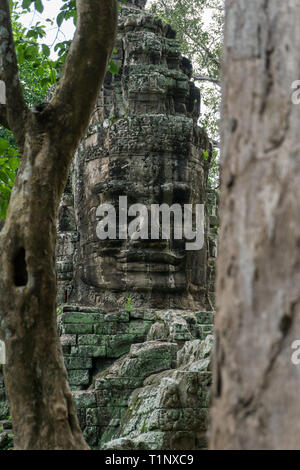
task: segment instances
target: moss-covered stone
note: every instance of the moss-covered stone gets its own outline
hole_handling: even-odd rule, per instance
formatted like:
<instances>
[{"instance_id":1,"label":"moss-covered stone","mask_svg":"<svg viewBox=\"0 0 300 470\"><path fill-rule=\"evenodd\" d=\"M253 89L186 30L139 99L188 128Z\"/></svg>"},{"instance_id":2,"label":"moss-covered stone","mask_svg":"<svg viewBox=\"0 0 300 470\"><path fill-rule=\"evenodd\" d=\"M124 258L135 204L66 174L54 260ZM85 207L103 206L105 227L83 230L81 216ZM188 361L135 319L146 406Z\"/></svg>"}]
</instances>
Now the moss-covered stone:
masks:
<instances>
[{"instance_id":1,"label":"moss-covered stone","mask_svg":"<svg viewBox=\"0 0 300 470\"><path fill-rule=\"evenodd\" d=\"M129 332L129 324L124 322L121 323L116 321L109 321L111 322L106 321L106 322L95 325L95 333L99 335L114 335L125 334Z\"/></svg>"},{"instance_id":2,"label":"moss-covered stone","mask_svg":"<svg viewBox=\"0 0 300 470\"><path fill-rule=\"evenodd\" d=\"M136 336L133 334L123 334L114 336L116 335L107 336L107 354L109 357L116 358L120 357L125 354L129 352L131 346L134 342L136 340Z\"/></svg>"},{"instance_id":3,"label":"moss-covered stone","mask_svg":"<svg viewBox=\"0 0 300 470\"><path fill-rule=\"evenodd\" d=\"M90 447L96 447L98 444L99 438L99 434L100 428L97 426L87 426L83 431L83 435Z\"/></svg>"},{"instance_id":4,"label":"moss-covered stone","mask_svg":"<svg viewBox=\"0 0 300 470\"><path fill-rule=\"evenodd\" d=\"M63 324L84 324L99 323L104 321L104 315L100 313L75 312L67 312L60 315L60 319Z\"/></svg>"},{"instance_id":5,"label":"moss-covered stone","mask_svg":"<svg viewBox=\"0 0 300 470\"><path fill-rule=\"evenodd\" d=\"M76 391L73 393L73 397L77 408L84 408L82 409L91 408L95 408L96 406L96 397L94 392L88 391Z\"/></svg>"},{"instance_id":6,"label":"moss-covered stone","mask_svg":"<svg viewBox=\"0 0 300 470\"><path fill-rule=\"evenodd\" d=\"M99 421L99 413L97 408L87 408L86 411L86 422L87 426L97 426L100 424Z\"/></svg>"},{"instance_id":7,"label":"moss-covered stone","mask_svg":"<svg viewBox=\"0 0 300 470\"><path fill-rule=\"evenodd\" d=\"M98 346L90 345L80 345L78 348L78 353L80 356L89 357L106 357L107 355L107 349L105 345L106 344L103 344Z\"/></svg>"},{"instance_id":8,"label":"moss-covered stone","mask_svg":"<svg viewBox=\"0 0 300 470\"><path fill-rule=\"evenodd\" d=\"M105 347L106 343L106 338L100 335L94 334L88 334L86 335L79 335L78 338L78 345L88 345L101 346Z\"/></svg>"},{"instance_id":9,"label":"moss-covered stone","mask_svg":"<svg viewBox=\"0 0 300 470\"><path fill-rule=\"evenodd\" d=\"M64 356L64 360L65 362L66 368L70 370L73 369L88 369L92 368L92 362L91 358L85 357L84 357Z\"/></svg>"},{"instance_id":10,"label":"moss-covered stone","mask_svg":"<svg viewBox=\"0 0 300 470\"><path fill-rule=\"evenodd\" d=\"M105 321L110 322L129 322L129 312L125 311L121 311L119 312L113 313L109 313L105 315Z\"/></svg>"},{"instance_id":11,"label":"moss-covered stone","mask_svg":"<svg viewBox=\"0 0 300 470\"><path fill-rule=\"evenodd\" d=\"M63 327L63 332L67 334L90 334L94 332L94 325L92 324L84 324L71 323L67 324L64 324Z\"/></svg>"},{"instance_id":12,"label":"moss-covered stone","mask_svg":"<svg viewBox=\"0 0 300 470\"><path fill-rule=\"evenodd\" d=\"M81 369L77 370L69 370L68 373L69 383L72 385L87 385L89 382L89 372L88 370L84 370Z\"/></svg>"}]
</instances>

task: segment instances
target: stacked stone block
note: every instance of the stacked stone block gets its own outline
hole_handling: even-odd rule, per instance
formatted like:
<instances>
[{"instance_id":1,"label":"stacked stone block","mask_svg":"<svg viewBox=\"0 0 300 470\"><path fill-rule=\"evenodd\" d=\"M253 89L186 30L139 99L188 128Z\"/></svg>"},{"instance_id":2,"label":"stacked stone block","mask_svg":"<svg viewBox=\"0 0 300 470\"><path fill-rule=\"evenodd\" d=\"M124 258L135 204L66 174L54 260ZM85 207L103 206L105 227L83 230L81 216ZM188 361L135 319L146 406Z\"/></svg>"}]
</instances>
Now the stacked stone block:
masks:
<instances>
[{"instance_id":1,"label":"stacked stone block","mask_svg":"<svg viewBox=\"0 0 300 470\"><path fill-rule=\"evenodd\" d=\"M177 358L172 368L159 373L152 374L143 381L142 387L136 389L129 398L127 411L122 416L120 426L113 440L104 444L103 449L118 449L122 450L139 449L165 450L169 449L178 450L207 449L207 436L209 408L209 392L211 383L210 360L212 337L208 335L205 341L196 340L185 343L186 354L182 354L182 349L177 350ZM190 357L191 347L194 354ZM147 346L151 349L151 343Z\"/></svg>"},{"instance_id":2,"label":"stacked stone block","mask_svg":"<svg viewBox=\"0 0 300 470\"><path fill-rule=\"evenodd\" d=\"M134 309L107 313L97 308L65 305L59 319L59 325L65 361L78 412L80 423L86 439L92 448L102 448L106 442L116 438L119 434L123 415L127 413L132 394L138 389L143 387L144 381L155 374L175 372L178 363L181 367L187 362L187 358L193 358L197 362L196 354L202 341L212 332L214 316L213 312L200 312L176 310ZM164 438L165 446L171 445L171 434L169 441L166 434ZM186 345L193 345L194 351L190 350L184 353ZM205 405L202 399L201 409Z\"/></svg>"},{"instance_id":3,"label":"stacked stone block","mask_svg":"<svg viewBox=\"0 0 300 470\"><path fill-rule=\"evenodd\" d=\"M107 313L102 310L97 308L77 306L64 306L63 312L59 317L59 328L65 361L65 364L68 371L69 381L72 389L84 390L91 382L92 377L115 360L129 351L131 344L141 342L145 339L154 319L154 313L150 311L135 313L135 316L140 316L140 318L132 318L130 321L130 315L128 311L124 311Z\"/></svg>"},{"instance_id":4,"label":"stacked stone block","mask_svg":"<svg viewBox=\"0 0 300 470\"><path fill-rule=\"evenodd\" d=\"M58 327L60 333L65 363L76 406L81 427L90 446L95 449L102 448L109 441L114 440L128 430L136 448L158 449L161 444L165 448L178 448L192 435L189 446L193 448L203 448L205 441L204 437L207 424L207 396L203 391L205 387L208 394L210 373L204 374L209 365L208 352L203 346L212 331L214 314L210 312L200 312L176 310L134 309L108 313L96 308L74 305L65 305L62 309L62 314L58 316ZM149 399L159 393L156 389L162 378L180 379L178 387L190 389L191 383L182 381L181 375L186 378L195 375L198 381L197 390L197 407L195 401L193 430L189 430L190 398L186 399L179 408L167 408L153 399L153 404L149 406ZM4 387L3 376L0 374L0 420L7 424L9 413ZM168 429L171 417L176 417L173 429ZM134 397L138 394L139 407L133 407ZM141 436L136 443L137 435L146 434L143 441ZM162 432L155 444L155 436ZM122 446L128 447L127 443L122 440ZM151 424L147 424L151 416Z\"/></svg>"}]
</instances>

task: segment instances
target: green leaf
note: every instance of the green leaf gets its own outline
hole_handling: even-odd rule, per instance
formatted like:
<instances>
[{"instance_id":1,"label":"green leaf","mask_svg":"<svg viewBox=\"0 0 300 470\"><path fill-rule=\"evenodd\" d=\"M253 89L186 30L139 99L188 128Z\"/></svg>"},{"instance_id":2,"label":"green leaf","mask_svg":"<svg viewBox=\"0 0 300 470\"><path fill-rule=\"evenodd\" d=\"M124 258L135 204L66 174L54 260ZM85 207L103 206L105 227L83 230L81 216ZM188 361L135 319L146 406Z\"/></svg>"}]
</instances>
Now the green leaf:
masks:
<instances>
[{"instance_id":1,"label":"green leaf","mask_svg":"<svg viewBox=\"0 0 300 470\"><path fill-rule=\"evenodd\" d=\"M43 4L41 0L35 0L35 2L34 2L36 10L40 13L42 13L44 9L44 8Z\"/></svg>"},{"instance_id":2,"label":"green leaf","mask_svg":"<svg viewBox=\"0 0 300 470\"><path fill-rule=\"evenodd\" d=\"M73 22L76 27L77 24L77 15L78 17L76 9L73 14Z\"/></svg>"},{"instance_id":3,"label":"green leaf","mask_svg":"<svg viewBox=\"0 0 300 470\"><path fill-rule=\"evenodd\" d=\"M206 160L209 158L209 154L207 150L203 150L203 159Z\"/></svg>"},{"instance_id":4,"label":"green leaf","mask_svg":"<svg viewBox=\"0 0 300 470\"><path fill-rule=\"evenodd\" d=\"M108 69L110 73L114 74L118 74L120 69L120 67L112 60L111 59L109 65Z\"/></svg>"},{"instance_id":5,"label":"green leaf","mask_svg":"<svg viewBox=\"0 0 300 470\"><path fill-rule=\"evenodd\" d=\"M8 164L13 171L16 171L18 169L19 165L19 158L15 157L11 157L8 161Z\"/></svg>"},{"instance_id":6,"label":"green leaf","mask_svg":"<svg viewBox=\"0 0 300 470\"><path fill-rule=\"evenodd\" d=\"M23 0L22 4L22 8L25 9L29 9L31 4L33 1L34 0Z\"/></svg>"},{"instance_id":7,"label":"green leaf","mask_svg":"<svg viewBox=\"0 0 300 470\"><path fill-rule=\"evenodd\" d=\"M0 198L0 220L5 219L8 205L9 201L5 200L1 200Z\"/></svg>"},{"instance_id":8,"label":"green leaf","mask_svg":"<svg viewBox=\"0 0 300 470\"><path fill-rule=\"evenodd\" d=\"M25 51L25 53L24 55L26 59L28 59L34 57L36 54L37 56L38 50L37 46L33 45L32 45L28 47L27 47Z\"/></svg>"},{"instance_id":9,"label":"green leaf","mask_svg":"<svg viewBox=\"0 0 300 470\"><path fill-rule=\"evenodd\" d=\"M57 79L56 72L53 68L50 72L50 76L51 84L55 84Z\"/></svg>"},{"instance_id":10,"label":"green leaf","mask_svg":"<svg viewBox=\"0 0 300 470\"><path fill-rule=\"evenodd\" d=\"M0 171L0 182L7 184L9 184L9 177L6 172L7 171L1 170ZM0 190L1 192L1 188Z\"/></svg>"},{"instance_id":11,"label":"green leaf","mask_svg":"<svg viewBox=\"0 0 300 470\"><path fill-rule=\"evenodd\" d=\"M0 138L0 152L2 152L6 150L10 145L10 144L6 139L2 138Z\"/></svg>"},{"instance_id":12,"label":"green leaf","mask_svg":"<svg viewBox=\"0 0 300 470\"><path fill-rule=\"evenodd\" d=\"M0 181L0 195L1 199L9 200L11 192L11 189L7 187L3 184L1 184L1 179Z\"/></svg>"},{"instance_id":13,"label":"green leaf","mask_svg":"<svg viewBox=\"0 0 300 470\"><path fill-rule=\"evenodd\" d=\"M6 150L6 153L9 158L10 157L16 157L18 154L19 153L17 149L12 146L10 147Z\"/></svg>"},{"instance_id":14,"label":"green leaf","mask_svg":"<svg viewBox=\"0 0 300 470\"><path fill-rule=\"evenodd\" d=\"M46 44L42 44L42 48L43 54L47 57L51 56L50 55L50 49Z\"/></svg>"},{"instance_id":15,"label":"green leaf","mask_svg":"<svg viewBox=\"0 0 300 470\"><path fill-rule=\"evenodd\" d=\"M24 51L25 53L24 47L16 47L16 51L18 63L19 65L23 63L24 59Z\"/></svg>"},{"instance_id":16,"label":"green leaf","mask_svg":"<svg viewBox=\"0 0 300 470\"><path fill-rule=\"evenodd\" d=\"M30 29L26 35L27 38L32 38L30 37L37 39L38 35L37 31L36 31L32 29L31 30Z\"/></svg>"},{"instance_id":17,"label":"green leaf","mask_svg":"<svg viewBox=\"0 0 300 470\"><path fill-rule=\"evenodd\" d=\"M51 83L50 77L45 77L41 80L40 84L41 82L42 87L49 86Z\"/></svg>"},{"instance_id":18,"label":"green leaf","mask_svg":"<svg viewBox=\"0 0 300 470\"><path fill-rule=\"evenodd\" d=\"M65 16L65 12L63 11L60 13L59 13L56 20L58 26L59 28L64 20Z\"/></svg>"},{"instance_id":19,"label":"green leaf","mask_svg":"<svg viewBox=\"0 0 300 470\"><path fill-rule=\"evenodd\" d=\"M6 173L8 177L8 181L7 185L10 187L12 187L16 178L16 172L11 170L8 168L7 167Z\"/></svg>"}]
</instances>

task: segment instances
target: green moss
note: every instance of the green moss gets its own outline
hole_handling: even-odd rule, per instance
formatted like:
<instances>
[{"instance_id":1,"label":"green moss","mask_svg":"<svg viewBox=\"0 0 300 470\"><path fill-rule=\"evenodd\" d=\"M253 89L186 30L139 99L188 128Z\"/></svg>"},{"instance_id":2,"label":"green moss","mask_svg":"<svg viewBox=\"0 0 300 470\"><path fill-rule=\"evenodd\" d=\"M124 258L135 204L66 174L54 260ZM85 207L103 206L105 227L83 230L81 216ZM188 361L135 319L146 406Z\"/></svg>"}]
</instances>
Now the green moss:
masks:
<instances>
[{"instance_id":1,"label":"green moss","mask_svg":"<svg viewBox=\"0 0 300 470\"><path fill-rule=\"evenodd\" d=\"M146 424L146 419L143 424L141 429L141 433L149 432L148 431Z\"/></svg>"}]
</instances>

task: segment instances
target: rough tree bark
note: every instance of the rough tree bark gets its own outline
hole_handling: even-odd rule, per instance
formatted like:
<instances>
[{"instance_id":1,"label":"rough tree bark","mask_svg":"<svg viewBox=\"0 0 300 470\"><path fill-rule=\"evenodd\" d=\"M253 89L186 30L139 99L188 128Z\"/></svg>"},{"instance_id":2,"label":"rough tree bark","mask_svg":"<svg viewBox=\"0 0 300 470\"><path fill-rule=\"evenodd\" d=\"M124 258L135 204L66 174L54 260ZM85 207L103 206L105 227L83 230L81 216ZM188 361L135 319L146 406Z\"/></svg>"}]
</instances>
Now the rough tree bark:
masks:
<instances>
[{"instance_id":1,"label":"rough tree bark","mask_svg":"<svg viewBox=\"0 0 300 470\"><path fill-rule=\"evenodd\" d=\"M292 83L300 78L300 0L227 0L223 70L221 227L217 282L216 348L215 354L211 441L211 447L215 449L300 449L300 369L291 362L293 340L300 339L300 219L299 215L300 193L300 106L292 103Z\"/></svg>"},{"instance_id":2,"label":"rough tree bark","mask_svg":"<svg viewBox=\"0 0 300 470\"><path fill-rule=\"evenodd\" d=\"M0 109L1 123L13 131L22 154L21 163L13 190L4 227L0 235L0 301L1 339L6 342L7 362L5 369L5 385L8 393L13 425L15 449L89 449L81 433L67 380L56 324L56 282L55 261L56 221L59 202L66 182L70 163L79 141L86 128L103 80L114 42L117 23L117 6L115 0L77 0L78 22L76 33L67 59L62 77L50 104L39 112L33 112L27 108L21 90L11 29L8 0L0 0L0 78L6 83L6 106Z\"/></svg>"}]
</instances>

